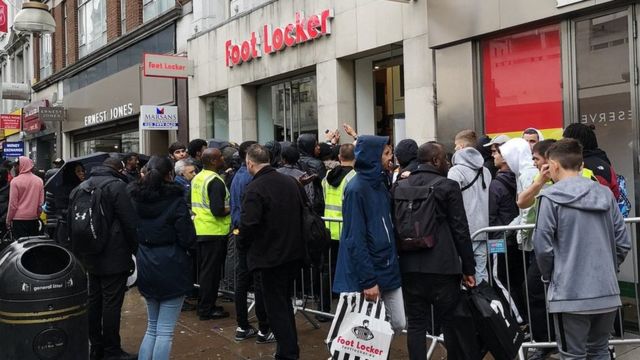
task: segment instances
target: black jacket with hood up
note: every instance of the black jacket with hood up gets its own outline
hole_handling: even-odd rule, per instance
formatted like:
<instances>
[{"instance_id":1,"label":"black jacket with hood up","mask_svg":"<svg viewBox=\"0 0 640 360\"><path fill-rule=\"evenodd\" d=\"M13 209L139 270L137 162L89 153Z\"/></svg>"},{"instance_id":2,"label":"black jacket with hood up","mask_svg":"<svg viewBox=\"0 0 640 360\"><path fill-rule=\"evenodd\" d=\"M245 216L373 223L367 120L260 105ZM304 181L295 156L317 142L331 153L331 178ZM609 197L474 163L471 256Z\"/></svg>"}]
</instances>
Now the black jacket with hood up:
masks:
<instances>
[{"instance_id":1,"label":"black jacket with hood up","mask_svg":"<svg viewBox=\"0 0 640 360\"><path fill-rule=\"evenodd\" d=\"M96 275L113 275L133 272L134 266L132 255L136 253L137 247L136 233L137 217L127 190L127 180L125 176L119 173L115 169L105 166L95 166L90 173L90 177L86 180L95 183L102 183L111 179L117 180L104 185L102 194L103 198L102 204L111 223L110 230L110 237L102 252L96 255L76 254L89 273Z\"/></svg>"},{"instance_id":2,"label":"black jacket with hood up","mask_svg":"<svg viewBox=\"0 0 640 360\"><path fill-rule=\"evenodd\" d=\"M159 191L142 187L137 182L130 186L133 204L139 219L137 230L138 251L137 256L138 279L137 284L142 295L147 298L155 299L160 301L185 295L193 289L192 271L192 258L186 251L195 244L196 240L195 228L191 219L189 210L183 196L183 186L173 183L164 183Z\"/></svg>"},{"instance_id":3,"label":"black jacket with hood up","mask_svg":"<svg viewBox=\"0 0 640 360\"><path fill-rule=\"evenodd\" d=\"M404 139L398 143L395 149L395 155L400 167L400 173L407 171L411 172L417 169L419 163L417 159L418 145L414 140L410 139Z\"/></svg>"},{"instance_id":4,"label":"black jacket with hood up","mask_svg":"<svg viewBox=\"0 0 640 360\"><path fill-rule=\"evenodd\" d=\"M315 136L312 134L301 134L297 141L300 157L298 163L303 171L310 175L318 175L313 181L314 193L313 199L311 199L314 212L319 215L323 215L325 204L322 186L322 181L326 175L326 169L324 163L320 160L314 157L314 152L317 141Z\"/></svg>"}]
</instances>

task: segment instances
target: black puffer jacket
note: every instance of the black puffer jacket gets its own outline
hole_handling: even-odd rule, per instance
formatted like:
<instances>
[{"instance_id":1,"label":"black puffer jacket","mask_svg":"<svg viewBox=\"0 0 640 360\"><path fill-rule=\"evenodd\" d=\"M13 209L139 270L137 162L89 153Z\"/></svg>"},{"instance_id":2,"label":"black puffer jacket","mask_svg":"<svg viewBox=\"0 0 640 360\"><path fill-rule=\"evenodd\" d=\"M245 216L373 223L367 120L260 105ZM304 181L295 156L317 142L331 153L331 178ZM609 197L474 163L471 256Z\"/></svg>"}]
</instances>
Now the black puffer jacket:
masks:
<instances>
[{"instance_id":1,"label":"black puffer jacket","mask_svg":"<svg viewBox=\"0 0 640 360\"><path fill-rule=\"evenodd\" d=\"M136 227L138 222L136 213L131 202L127 189L126 177L110 167L102 166L96 166L91 171L89 179L84 181L100 183L113 179L119 180L105 185L103 189L103 205L108 218L111 222L111 230L110 237L102 253L96 255L76 254L89 273L97 275L112 275L126 273L133 271L134 267L132 256L137 251Z\"/></svg>"},{"instance_id":2,"label":"black puffer jacket","mask_svg":"<svg viewBox=\"0 0 640 360\"><path fill-rule=\"evenodd\" d=\"M137 230L138 251L137 256L138 278L137 283L139 290L144 297L161 301L185 295L192 290L192 258L186 251L195 244L196 240L195 228L190 217L190 213L183 196L183 188L179 185L171 183L164 184L160 191L152 191L142 187L137 183L129 185L133 204L139 219Z\"/></svg>"},{"instance_id":3,"label":"black puffer jacket","mask_svg":"<svg viewBox=\"0 0 640 360\"><path fill-rule=\"evenodd\" d=\"M320 160L314 157L314 153L317 142L316 137L312 134L301 134L298 139L297 142L300 153L300 158L298 162L302 171L304 171L308 174L317 176L313 182L314 191L313 198L309 200L312 202L313 208L316 214L323 215L325 203L322 186L322 181L326 175L326 169L324 163Z\"/></svg>"}]
</instances>

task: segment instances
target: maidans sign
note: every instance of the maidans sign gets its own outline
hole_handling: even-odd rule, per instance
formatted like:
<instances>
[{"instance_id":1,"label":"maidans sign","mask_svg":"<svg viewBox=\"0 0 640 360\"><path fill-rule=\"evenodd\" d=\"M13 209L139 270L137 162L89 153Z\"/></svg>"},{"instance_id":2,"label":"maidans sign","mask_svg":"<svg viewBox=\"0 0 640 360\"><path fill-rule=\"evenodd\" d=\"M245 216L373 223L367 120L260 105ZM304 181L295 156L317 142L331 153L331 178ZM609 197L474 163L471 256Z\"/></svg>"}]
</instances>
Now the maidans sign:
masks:
<instances>
[{"instance_id":1,"label":"maidans sign","mask_svg":"<svg viewBox=\"0 0 640 360\"><path fill-rule=\"evenodd\" d=\"M263 54L274 54L285 49L317 39L325 35L331 34L331 25L330 21L334 16L333 9L327 9L306 19L303 12L297 12L295 16L295 22L282 27L277 27L274 29L269 25L264 25L259 33L252 32L249 39L235 45L231 40L226 41L225 46L225 58L226 66L231 67L262 57Z\"/></svg>"}]
</instances>

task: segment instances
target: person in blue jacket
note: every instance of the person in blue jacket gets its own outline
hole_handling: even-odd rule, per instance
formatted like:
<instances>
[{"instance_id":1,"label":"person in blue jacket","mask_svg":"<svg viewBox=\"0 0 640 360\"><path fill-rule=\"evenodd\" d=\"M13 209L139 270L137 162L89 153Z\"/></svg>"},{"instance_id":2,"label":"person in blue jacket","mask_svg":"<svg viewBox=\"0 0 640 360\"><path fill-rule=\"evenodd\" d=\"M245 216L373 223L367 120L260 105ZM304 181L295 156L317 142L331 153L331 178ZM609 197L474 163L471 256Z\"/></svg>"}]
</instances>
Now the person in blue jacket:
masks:
<instances>
[{"instance_id":1,"label":"person in blue jacket","mask_svg":"<svg viewBox=\"0 0 640 360\"><path fill-rule=\"evenodd\" d=\"M402 294L400 269L395 244L391 212L391 196L385 184L388 176L386 172L391 169L393 153L388 137L376 136L359 136L355 148L356 159L354 168L357 174L346 186L343 203L343 230L341 236L333 291L337 293L352 292L363 292L366 299L374 302L380 297L383 301L387 312L390 316L392 327L396 330L404 329L406 324Z\"/></svg>"}]
</instances>

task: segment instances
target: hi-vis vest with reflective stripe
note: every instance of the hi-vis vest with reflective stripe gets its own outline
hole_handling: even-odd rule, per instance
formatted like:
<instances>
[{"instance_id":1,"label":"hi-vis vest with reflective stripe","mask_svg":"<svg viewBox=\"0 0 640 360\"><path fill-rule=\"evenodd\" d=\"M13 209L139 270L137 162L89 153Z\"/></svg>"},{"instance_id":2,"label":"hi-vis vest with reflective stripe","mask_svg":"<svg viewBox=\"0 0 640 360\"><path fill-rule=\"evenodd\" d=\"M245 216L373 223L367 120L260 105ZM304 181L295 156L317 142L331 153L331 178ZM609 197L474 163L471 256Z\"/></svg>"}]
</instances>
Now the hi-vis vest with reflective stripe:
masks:
<instances>
[{"instance_id":1,"label":"hi-vis vest with reflective stripe","mask_svg":"<svg viewBox=\"0 0 640 360\"><path fill-rule=\"evenodd\" d=\"M334 187L329 184L326 178L322 182L324 192L325 204L325 210L324 217L329 218L342 219L342 203L344 191L347 184L356 174L355 170L351 170L343 179L338 187ZM331 238L334 240L340 240L342 226L342 222L326 221L326 226L331 230Z\"/></svg>"},{"instance_id":2,"label":"hi-vis vest with reflective stripe","mask_svg":"<svg viewBox=\"0 0 640 360\"><path fill-rule=\"evenodd\" d=\"M192 210L195 215L194 222L197 235L202 236L209 235L220 236L229 234L231 221L230 215L222 217L217 217L212 214L210 208L210 201L207 189L211 181L221 181L224 185L224 180L215 172L208 170L202 170L199 174L194 177L191 184L191 192ZM225 194L225 208L229 207L230 195L225 185L226 196Z\"/></svg>"}]
</instances>

